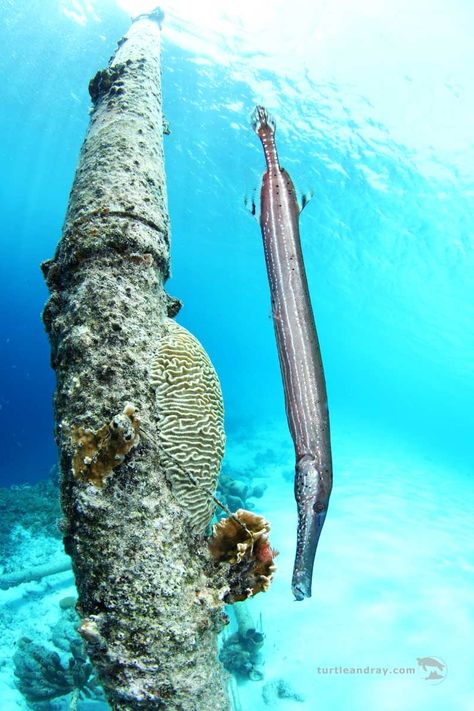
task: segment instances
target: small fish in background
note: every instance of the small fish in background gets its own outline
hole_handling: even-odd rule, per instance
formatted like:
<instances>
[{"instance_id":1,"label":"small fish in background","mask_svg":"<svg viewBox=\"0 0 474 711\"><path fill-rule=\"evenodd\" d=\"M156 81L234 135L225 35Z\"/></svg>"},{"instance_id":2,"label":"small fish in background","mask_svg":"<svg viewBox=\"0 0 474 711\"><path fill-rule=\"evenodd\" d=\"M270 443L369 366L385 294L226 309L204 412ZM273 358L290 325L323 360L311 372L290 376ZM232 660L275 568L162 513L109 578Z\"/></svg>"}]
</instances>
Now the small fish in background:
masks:
<instances>
[{"instance_id":1,"label":"small fish in background","mask_svg":"<svg viewBox=\"0 0 474 711\"><path fill-rule=\"evenodd\" d=\"M297 546L291 587L297 601L310 597L314 560L319 539L324 523L332 486L332 464L327 397L322 361L307 281L299 234L299 215L310 197L305 195L300 209L292 181L286 170L280 167L275 140L275 123L265 108L257 105L252 118L252 126L262 142L267 168L263 177L260 199L260 221L271 296L272 314L284 389L287 420L294 444L296 457L295 492L298 513Z\"/></svg>"}]
</instances>

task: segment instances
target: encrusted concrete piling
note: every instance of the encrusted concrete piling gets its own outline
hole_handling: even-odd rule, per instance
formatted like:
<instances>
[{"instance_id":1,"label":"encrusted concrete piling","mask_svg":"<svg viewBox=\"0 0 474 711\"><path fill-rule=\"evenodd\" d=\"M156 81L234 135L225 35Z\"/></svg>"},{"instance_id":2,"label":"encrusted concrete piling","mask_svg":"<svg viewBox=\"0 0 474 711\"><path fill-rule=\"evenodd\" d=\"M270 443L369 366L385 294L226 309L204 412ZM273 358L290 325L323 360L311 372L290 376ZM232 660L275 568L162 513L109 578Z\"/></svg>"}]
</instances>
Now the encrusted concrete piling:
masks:
<instances>
[{"instance_id":1,"label":"encrusted concrete piling","mask_svg":"<svg viewBox=\"0 0 474 711\"><path fill-rule=\"evenodd\" d=\"M150 373L165 319L176 314L178 303L165 295L164 284L169 272L169 232L163 154L163 124L160 79L160 15L156 13L136 19L105 70L98 72L89 85L93 106L90 125L80 156L61 239L54 257L42 266L51 295L44 313L57 379L55 398L56 438L60 452L64 543L72 561L79 594L78 609L82 619L80 630L113 709L160 709L188 711L224 711L229 708L223 671L217 659L216 636L223 623L223 591L215 584L205 538L195 535L167 481L159 448L159 418Z\"/></svg>"}]
</instances>

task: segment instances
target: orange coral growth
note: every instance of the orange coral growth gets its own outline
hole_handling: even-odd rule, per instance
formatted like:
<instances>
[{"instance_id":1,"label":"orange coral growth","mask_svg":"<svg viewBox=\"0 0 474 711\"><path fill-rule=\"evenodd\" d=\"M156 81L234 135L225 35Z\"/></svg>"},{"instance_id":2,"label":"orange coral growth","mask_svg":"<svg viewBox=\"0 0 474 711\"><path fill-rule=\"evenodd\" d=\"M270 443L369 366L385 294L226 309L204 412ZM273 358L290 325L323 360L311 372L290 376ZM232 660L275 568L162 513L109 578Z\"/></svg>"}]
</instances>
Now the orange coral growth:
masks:
<instances>
[{"instance_id":1,"label":"orange coral growth","mask_svg":"<svg viewBox=\"0 0 474 711\"><path fill-rule=\"evenodd\" d=\"M72 461L72 468L75 477L93 484L98 487L102 487L105 477L112 473L113 469L122 463L127 453L138 444L140 438L138 432L140 424L140 419L133 405L127 404L122 413L113 417L111 421L95 432L91 430L87 430L80 426L73 427L71 433L71 440L76 449Z\"/></svg>"},{"instance_id":2,"label":"orange coral growth","mask_svg":"<svg viewBox=\"0 0 474 711\"><path fill-rule=\"evenodd\" d=\"M244 509L239 509L233 516L223 519L213 526L213 535L209 541L209 550L216 561L229 563L229 567L227 575L229 591L224 598L225 602L230 603L244 600L262 591L267 591L271 583L273 574L276 569L273 558L278 554L270 546L267 534L270 530L270 525L264 518Z\"/></svg>"},{"instance_id":3,"label":"orange coral growth","mask_svg":"<svg viewBox=\"0 0 474 711\"><path fill-rule=\"evenodd\" d=\"M264 539L261 544L257 548L255 554L257 559L262 563L272 563L274 558L278 555L278 551L270 546L268 539Z\"/></svg>"}]
</instances>

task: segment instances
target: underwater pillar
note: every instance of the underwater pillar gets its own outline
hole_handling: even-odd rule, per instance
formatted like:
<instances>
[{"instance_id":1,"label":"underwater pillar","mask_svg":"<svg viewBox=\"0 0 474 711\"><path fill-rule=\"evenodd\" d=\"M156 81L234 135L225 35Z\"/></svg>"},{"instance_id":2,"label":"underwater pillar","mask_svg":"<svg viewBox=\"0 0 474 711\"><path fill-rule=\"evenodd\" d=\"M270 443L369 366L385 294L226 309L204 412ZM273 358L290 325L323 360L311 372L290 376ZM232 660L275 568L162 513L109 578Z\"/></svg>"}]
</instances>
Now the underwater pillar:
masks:
<instances>
[{"instance_id":1,"label":"underwater pillar","mask_svg":"<svg viewBox=\"0 0 474 711\"><path fill-rule=\"evenodd\" d=\"M72 561L78 592L79 629L113 710L155 709L205 711L223 711L229 709L224 673L217 659L216 635L224 623L222 596L208 578L209 554L204 536L193 534L165 477L159 449L159 415L149 373L165 319L175 315L180 304L166 295L163 285L169 274L169 226L163 155L163 124L160 79L160 12L136 19L105 70L99 71L89 85L93 107L69 201L62 236L53 259L41 265L51 294L42 316L51 342L52 364L58 380L55 395L55 434L60 453L64 546Z\"/></svg>"}]
</instances>

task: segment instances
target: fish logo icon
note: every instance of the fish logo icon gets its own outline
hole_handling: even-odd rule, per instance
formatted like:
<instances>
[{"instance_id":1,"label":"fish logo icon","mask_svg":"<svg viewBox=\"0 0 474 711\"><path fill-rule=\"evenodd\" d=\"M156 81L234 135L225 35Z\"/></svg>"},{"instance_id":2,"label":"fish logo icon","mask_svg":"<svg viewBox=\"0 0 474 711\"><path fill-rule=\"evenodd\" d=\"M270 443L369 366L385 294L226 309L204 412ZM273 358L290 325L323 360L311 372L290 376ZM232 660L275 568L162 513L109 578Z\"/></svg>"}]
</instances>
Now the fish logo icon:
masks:
<instances>
[{"instance_id":1,"label":"fish logo icon","mask_svg":"<svg viewBox=\"0 0 474 711\"><path fill-rule=\"evenodd\" d=\"M417 662L422 671L424 680L434 685L441 683L447 677L447 665L440 657L424 657L422 658L417 658Z\"/></svg>"}]
</instances>

